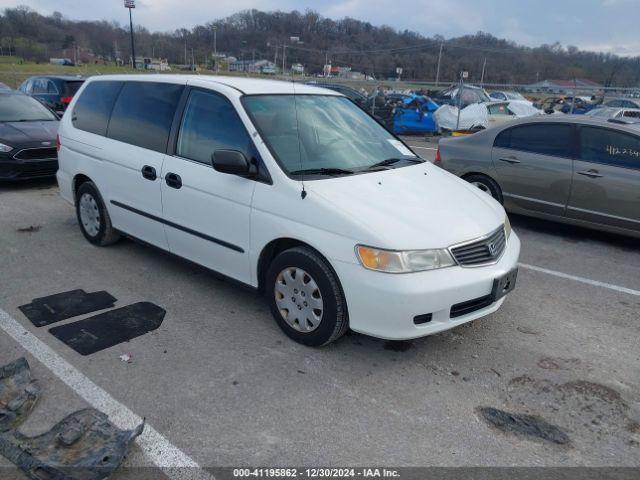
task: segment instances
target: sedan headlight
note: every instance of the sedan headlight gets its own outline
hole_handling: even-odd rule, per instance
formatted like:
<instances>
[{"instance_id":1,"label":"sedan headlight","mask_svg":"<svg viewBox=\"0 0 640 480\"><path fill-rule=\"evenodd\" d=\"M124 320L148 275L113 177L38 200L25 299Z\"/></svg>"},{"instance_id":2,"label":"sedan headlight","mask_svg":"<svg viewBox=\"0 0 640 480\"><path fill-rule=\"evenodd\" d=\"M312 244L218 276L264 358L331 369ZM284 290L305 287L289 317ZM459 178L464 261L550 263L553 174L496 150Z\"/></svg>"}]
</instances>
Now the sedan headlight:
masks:
<instances>
[{"instance_id":1,"label":"sedan headlight","mask_svg":"<svg viewBox=\"0 0 640 480\"><path fill-rule=\"evenodd\" d=\"M4 144L0 143L0 152L5 153L9 152L14 149L12 148L14 147Z\"/></svg>"},{"instance_id":2,"label":"sedan headlight","mask_svg":"<svg viewBox=\"0 0 640 480\"><path fill-rule=\"evenodd\" d=\"M416 250L398 251L374 248L357 244L356 249L356 254L361 264L366 268L372 270L389 273L406 273L437 269L456 265L448 250L444 249Z\"/></svg>"},{"instance_id":3,"label":"sedan headlight","mask_svg":"<svg viewBox=\"0 0 640 480\"><path fill-rule=\"evenodd\" d=\"M507 239L510 237L512 230L512 228L509 220L508 215L505 214L505 218L504 225L506 237Z\"/></svg>"}]
</instances>

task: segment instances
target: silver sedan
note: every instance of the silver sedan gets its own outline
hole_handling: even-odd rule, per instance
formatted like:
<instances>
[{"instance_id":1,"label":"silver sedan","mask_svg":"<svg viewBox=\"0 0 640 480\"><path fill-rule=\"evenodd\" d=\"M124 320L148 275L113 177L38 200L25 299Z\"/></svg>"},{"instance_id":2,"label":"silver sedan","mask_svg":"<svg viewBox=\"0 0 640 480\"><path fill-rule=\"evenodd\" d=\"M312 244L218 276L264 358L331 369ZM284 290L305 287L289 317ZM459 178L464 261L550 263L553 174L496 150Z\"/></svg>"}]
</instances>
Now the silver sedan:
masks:
<instances>
[{"instance_id":1,"label":"silver sedan","mask_svg":"<svg viewBox=\"0 0 640 480\"><path fill-rule=\"evenodd\" d=\"M440 141L435 163L450 172L470 182L502 203L509 212L553 220L623 234L640 237L640 124L627 125L584 116L550 115L521 119L465 137L444 138Z\"/></svg>"}]
</instances>

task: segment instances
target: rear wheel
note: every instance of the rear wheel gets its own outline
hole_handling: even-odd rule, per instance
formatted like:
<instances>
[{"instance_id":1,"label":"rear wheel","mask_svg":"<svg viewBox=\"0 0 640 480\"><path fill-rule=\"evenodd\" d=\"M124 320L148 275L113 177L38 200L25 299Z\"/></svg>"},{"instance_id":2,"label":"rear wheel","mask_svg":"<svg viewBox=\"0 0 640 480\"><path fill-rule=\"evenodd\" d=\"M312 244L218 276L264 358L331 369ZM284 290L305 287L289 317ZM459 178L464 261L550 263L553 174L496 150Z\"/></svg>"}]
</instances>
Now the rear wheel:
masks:
<instances>
[{"instance_id":1,"label":"rear wheel","mask_svg":"<svg viewBox=\"0 0 640 480\"><path fill-rule=\"evenodd\" d=\"M503 198L501 190L498 184L491 178L485 175L479 174L474 174L464 177L464 179L482 191L492 196L496 200L502 204L503 202Z\"/></svg>"},{"instance_id":2,"label":"rear wheel","mask_svg":"<svg viewBox=\"0 0 640 480\"><path fill-rule=\"evenodd\" d=\"M96 245L105 246L114 243L120 239L120 235L113 227L107 210L95 184L91 180L81 184L76 193L76 211L77 217L82 233L88 241Z\"/></svg>"},{"instance_id":3,"label":"rear wheel","mask_svg":"<svg viewBox=\"0 0 640 480\"><path fill-rule=\"evenodd\" d=\"M310 346L321 346L333 342L344 334L348 328L348 318L345 299L337 277L326 261L313 250L307 247L295 247L279 254L270 265L266 279L266 290L272 314L280 327L289 337L298 342Z\"/></svg>"}]
</instances>

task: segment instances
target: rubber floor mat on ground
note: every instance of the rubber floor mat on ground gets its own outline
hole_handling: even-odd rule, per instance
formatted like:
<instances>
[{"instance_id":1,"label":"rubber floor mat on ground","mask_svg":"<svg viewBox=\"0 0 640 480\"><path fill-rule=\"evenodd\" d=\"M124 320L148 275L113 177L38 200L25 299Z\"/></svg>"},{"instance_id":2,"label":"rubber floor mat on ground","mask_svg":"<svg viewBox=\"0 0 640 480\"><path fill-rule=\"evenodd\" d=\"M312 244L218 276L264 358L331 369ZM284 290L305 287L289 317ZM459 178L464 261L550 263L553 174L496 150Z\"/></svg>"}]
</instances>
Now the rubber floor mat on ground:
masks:
<instances>
[{"instance_id":1,"label":"rubber floor mat on ground","mask_svg":"<svg viewBox=\"0 0 640 480\"><path fill-rule=\"evenodd\" d=\"M75 351L82 355L89 355L137 337L156 329L162 324L166 311L160 307L150 302L139 302L103 313L72 323L51 328L49 332Z\"/></svg>"},{"instance_id":2,"label":"rubber floor mat on ground","mask_svg":"<svg viewBox=\"0 0 640 480\"><path fill-rule=\"evenodd\" d=\"M79 289L70 291L33 299L31 303L18 307L22 312L36 327L40 327L48 325L77 316L105 309L114 307L116 299L106 291L101 291L90 293L85 292L84 290Z\"/></svg>"}]
</instances>

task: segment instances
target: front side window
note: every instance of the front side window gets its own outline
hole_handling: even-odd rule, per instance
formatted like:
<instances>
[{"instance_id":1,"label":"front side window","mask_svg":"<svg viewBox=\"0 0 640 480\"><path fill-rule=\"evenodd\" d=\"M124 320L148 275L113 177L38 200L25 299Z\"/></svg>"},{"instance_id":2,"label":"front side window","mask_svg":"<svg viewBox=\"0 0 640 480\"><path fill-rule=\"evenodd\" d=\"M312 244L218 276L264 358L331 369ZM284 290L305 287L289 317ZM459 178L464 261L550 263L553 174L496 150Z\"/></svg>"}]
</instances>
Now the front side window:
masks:
<instances>
[{"instance_id":1,"label":"front side window","mask_svg":"<svg viewBox=\"0 0 640 480\"><path fill-rule=\"evenodd\" d=\"M567 124L550 124L537 124L514 127L510 129L508 148L516 150L551 156L564 157L571 157L571 135L572 127Z\"/></svg>"},{"instance_id":2,"label":"front side window","mask_svg":"<svg viewBox=\"0 0 640 480\"><path fill-rule=\"evenodd\" d=\"M374 120L347 98L340 96L316 95L257 95L243 97L244 106L281 167L287 174L298 175L307 173L328 174L347 174L366 171L377 166L403 166L422 161Z\"/></svg>"},{"instance_id":3,"label":"front side window","mask_svg":"<svg viewBox=\"0 0 640 480\"><path fill-rule=\"evenodd\" d=\"M37 100L28 96L20 94L7 94L5 95L0 95L0 122L13 122L36 121L50 121L57 120L57 117Z\"/></svg>"},{"instance_id":4,"label":"front side window","mask_svg":"<svg viewBox=\"0 0 640 480\"><path fill-rule=\"evenodd\" d=\"M628 168L640 169L640 137L633 135L610 129L595 127L588 127L584 126L580 128L580 158L585 161L610 165Z\"/></svg>"},{"instance_id":5,"label":"front side window","mask_svg":"<svg viewBox=\"0 0 640 480\"><path fill-rule=\"evenodd\" d=\"M176 150L178 156L207 164L211 163L212 154L219 149L228 149L241 151L249 159L255 156L251 140L235 109L229 100L219 95L194 90L190 95L185 109L180 129Z\"/></svg>"},{"instance_id":6,"label":"front side window","mask_svg":"<svg viewBox=\"0 0 640 480\"><path fill-rule=\"evenodd\" d=\"M171 126L177 105L183 90L184 85L166 83L144 82L126 82L122 89L113 109L108 127L107 137L144 148L165 153Z\"/></svg>"}]
</instances>

